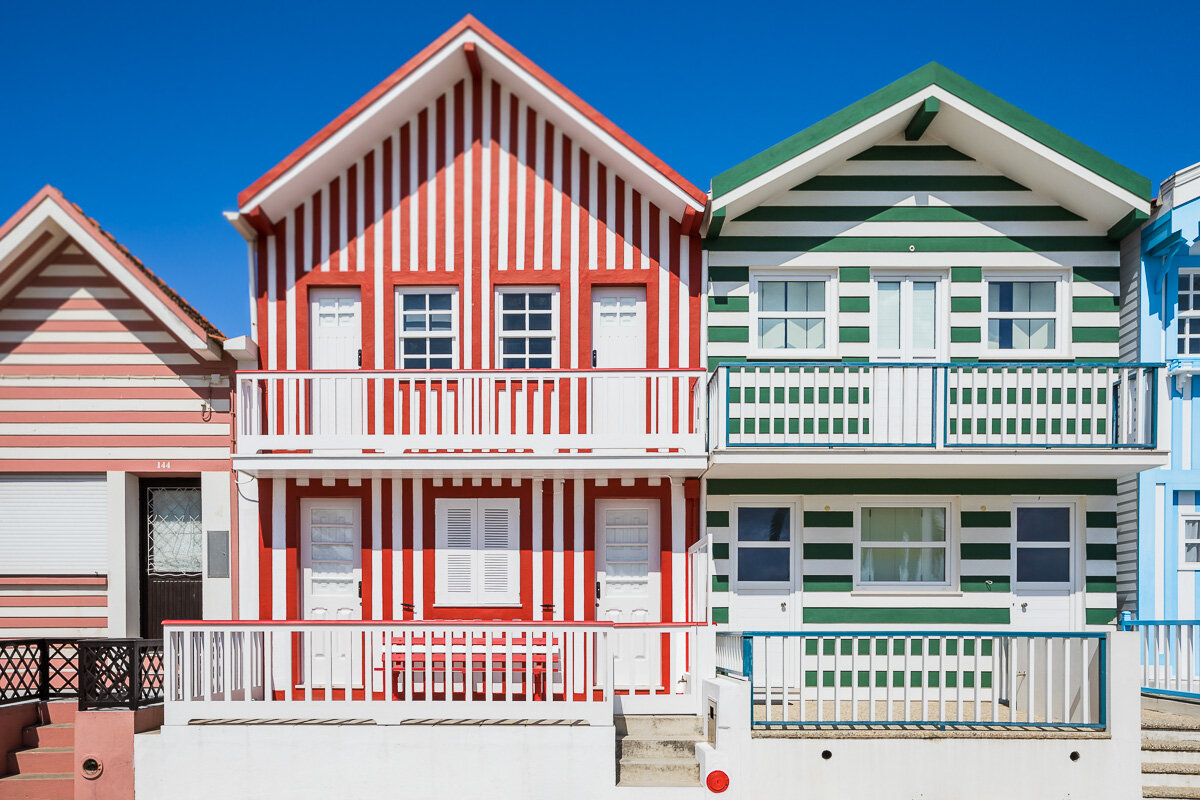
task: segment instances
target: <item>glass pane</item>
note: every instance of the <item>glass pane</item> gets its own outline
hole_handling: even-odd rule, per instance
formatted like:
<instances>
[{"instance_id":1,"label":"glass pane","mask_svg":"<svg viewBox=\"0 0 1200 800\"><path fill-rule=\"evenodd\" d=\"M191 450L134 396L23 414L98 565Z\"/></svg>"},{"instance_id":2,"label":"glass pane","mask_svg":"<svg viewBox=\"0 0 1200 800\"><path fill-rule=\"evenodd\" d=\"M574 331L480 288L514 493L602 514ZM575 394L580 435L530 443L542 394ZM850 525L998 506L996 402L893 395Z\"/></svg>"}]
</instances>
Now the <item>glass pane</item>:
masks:
<instances>
[{"instance_id":1,"label":"glass pane","mask_svg":"<svg viewBox=\"0 0 1200 800\"><path fill-rule=\"evenodd\" d=\"M649 511L643 508L639 509L614 509L606 511L606 524L613 526L643 526L648 525Z\"/></svg>"},{"instance_id":2,"label":"glass pane","mask_svg":"<svg viewBox=\"0 0 1200 800\"><path fill-rule=\"evenodd\" d=\"M312 557L314 560L329 561L342 561L351 562L353 559L353 549L352 545L328 544L312 543Z\"/></svg>"},{"instance_id":3,"label":"glass pane","mask_svg":"<svg viewBox=\"0 0 1200 800\"><path fill-rule=\"evenodd\" d=\"M552 295L548 293L531 293L529 296L529 308L532 310L551 310Z\"/></svg>"},{"instance_id":4,"label":"glass pane","mask_svg":"<svg viewBox=\"0 0 1200 800\"><path fill-rule=\"evenodd\" d=\"M1013 282L994 281L988 283L988 310L995 312L1013 312Z\"/></svg>"},{"instance_id":5,"label":"glass pane","mask_svg":"<svg viewBox=\"0 0 1200 800\"><path fill-rule=\"evenodd\" d=\"M452 328L452 320L451 315L438 313L429 315L429 329L435 331L450 331Z\"/></svg>"},{"instance_id":6,"label":"glass pane","mask_svg":"<svg viewBox=\"0 0 1200 800\"><path fill-rule=\"evenodd\" d=\"M311 510L311 521L313 525L334 523L348 525L353 524L353 511L348 509L328 508L315 508Z\"/></svg>"},{"instance_id":7,"label":"glass pane","mask_svg":"<svg viewBox=\"0 0 1200 800\"><path fill-rule=\"evenodd\" d=\"M862 513L862 542L942 542L946 540L944 508L918 508L900 507L898 508L863 508Z\"/></svg>"},{"instance_id":8,"label":"glass pane","mask_svg":"<svg viewBox=\"0 0 1200 800\"><path fill-rule=\"evenodd\" d=\"M353 573L354 569L353 563L348 561L314 561L312 565L312 570L315 575L327 576L348 575Z\"/></svg>"},{"instance_id":9,"label":"glass pane","mask_svg":"<svg viewBox=\"0 0 1200 800\"><path fill-rule=\"evenodd\" d=\"M1070 581L1069 548L1019 548L1016 553L1018 582L1048 583L1064 583Z\"/></svg>"},{"instance_id":10,"label":"glass pane","mask_svg":"<svg viewBox=\"0 0 1200 800\"><path fill-rule=\"evenodd\" d=\"M1019 309L1035 312L1055 312L1055 283L1044 281L1028 283L1028 309Z\"/></svg>"},{"instance_id":11,"label":"glass pane","mask_svg":"<svg viewBox=\"0 0 1200 800\"><path fill-rule=\"evenodd\" d=\"M424 310L426 306L426 296L422 294L407 293L403 295L403 310L407 311L420 310Z\"/></svg>"},{"instance_id":12,"label":"glass pane","mask_svg":"<svg viewBox=\"0 0 1200 800\"><path fill-rule=\"evenodd\" d=\"M790 580L790 550L786 548L766 548L740 547L738 551L737 579L744 582L755 581L785 582Z\"/></svg>"},{"instance_id":13,"label":"glass pane","mask_svg":"<svg viewBox=\"0 0 1200 800\"><path fill-rule=\"evenodd\" d=\"M531 338L527 340L529 347L528 351L530 354L547 355L552 354L552 340L548 338Z\"/></svg>"},{"instance_id":14,"label":"glass pane","mask_svg":"<svg viewBox=\"0 0 1200 800\"><path fill-rule=\"evenodd\" d=\"M525 295L521 293L507 292L502 295L502 310L523 310L525 307Z\"/></svg>"},{"instance_id":15,"label":"glass pane","mask_svg":"<svg viewBox=\"0 0 1200 800\"><path fill-rule=\"evenodd\" d=\"M863 582L943 582L945 578L945 549L940 547L889 548L873 547L862 547L861 553L860 577Z\"/></svg>"},{"instance_id":16,"label":"glass pane","mask_svg":"<svg viewBox=\"0 0 1200 800\"><path fill-rule=\"evenodd\" d=\"M763 311L787 311L786 294L786 283L778 281L765 281L758 284L759 302L759 309Z\"/></svg>"},{"instance_id":17,"label":"glass pane","mask_svg":"<svg viewBox=\"0 0 1200 800\"><path fill-rule=\"evenodd\" d=\"M404 340L404 345L403 350L405 355L421 355L426 353L426 340L421 338L410 338Z\"/></svg>"},{"instance_id":18,"label":"glass pane","mask_svg":"<svg viewBox=\"0 0 1200 800\"><path fill-rule=\"evenodd\" d=\"M429 353L439 355L447 355L453 353L453 339L449 338L433 338L428 340L428 349Z\"/></svg>"},{"instance_id":19,"label":"glass pane","mask_svg":"<svg viewBox=\"0 0 1200 800\"><path fill-rule=\"evenodd\" d=\"M898 350L900 346L900 282L881 282L877 284L878 303L879 307L877 313L877 328L880 348L886 350Z\"/></svg>"},{"instance_id":20,"label":"glass pane","mask_svg":"<svg viewBox=\"0 0 1200 800\"><path fill-rule=\"evenodd\" d=\"M1070 509L1049 507L1024 507L1017 509L1017 540L1025 542L1070 542Z\"/></svg>"},{"instance_id":21,"label":"glass pane","mask_svg":"<svg viewBox=\"0 0 1200 800\"><path fill-rule=\"evenodd\" d=\"M935 336L936 324L936 283L922 281L913 283L912 314L911 318L912 332L912 347L916 350L933 350L936 345Z\"/></svg>"},{"instance_id":22,"label":"glass pane","mask_svg":"<svg viewBox=\"0 0 1200 800\"><path fill-rule=\"evenodd\" d=\"M766 349L781 349L786 347L785 325L783 319L759 319L759 347Z\"/></svg>"},{"instance_id":23,"label":"glass pane","mask_svg":"<svg viewBox=\"0 0 1200 800\"><path fill-rule=\"evenodd\" d=\"M426 330L426 316L423 314L405 314L403 317L403 329L406 331L416 331L418 332Z\"/></svg>"},{"instance_id":24,"label":"glass pane","mask_svg":"<svg viewBox=\"0 0 1200 800\"><path fill-rule=\"evenodd\" d=\"M623 562L627 563L638 562L646 562L648 558L647 546L606 545L606 558L608 562Z\"/></svg>"},{"instance_id":25,"label":"glass pane","mask_svg":"<svg viewBox=\"0 0 1200 800\"><path fill-rule=\"evenodd\" d=\"M529 330L540 331L549 331L552 327L552 319L550 314L546 313L539 313L537 314L529 314Z\"/></svg>"},{"instance_id":26,"label":"glass pane","mask_svg":"<svg viewBox=\"0 0 1200 800\"><path fill-rule=\"evenodd\" d=\"M1012 333L1012 346L1016 349L1054 349L1054 339L1055 323L1053 319L1010 320Z\"/></svg>"},{"instance_id":27,"label":"glass pane","mask_svg":"<svg viewBox=\"0 0 1200 800\"><path fill-rule=\"evenodd\" d=\"M552 367L551 359L545 358L530 358L528 366L533 369L548 369Z\"/></svg>"},{"instance_id":28,"label":"glass pane","mask_svg":"<svg viewBox=\"0 0 1200 800\"><path fill-rule=\"evenodd\" d=\"M741 541L772 541L781 542L790 540L790 507L743 507L738 509L737 518L737 538Z\"/></svg>"},{"instance_id":29,"label":"glass pane","mask_svg":"<svg viewBox=\"0 0 1200 800\"><path fill-rule=\"evenodd\" d=\"M1200 519L1191 519L1185 520L1184 527L1184 538L1190 540L1200 540Z\"/></svg>"},{"instance_id":30,"label":"glass pane","mask_svg":"<svg viewBox=\"0 0 1200 800\"><path fill-rule=\"evenodd\" d=\"M1185 544L1184 551L1184 559L1185 563L1200 563L1200 543L1194 543L1190 542Z\"/></svg>"},{"instance_id":31,"label":"glass pane","mask_svg":"<svg viewBox=\"0 0 1200 800\"><path fill-rule=\"evenodd\" d=\"M1013 320L1009 319L992 319L988 321L988 345L990 349L1013 349Z\"/></svg>"},{"instance_id":32,"label":"glass pane","mask_svg":"<svg viewBox=\"0 0 1200 800\"><path fill-rule=\"evenodd\" d=\"M311 529L311 538L314 543L351 543L353 540L353 528L349 526L313 526Z\"/></svg>"},{"instance_id":33,"label":"glass pane","mask_svg":"<svg viewBox=\"0 0 1200 800\"><path fill-rule=\"evenodd\" d=\"M194 574L202 571L201 493L198 488L153 488L148 491L147 525L148 541L148 571L152 574Z\"/></svg>"},{"instance_id":34,"label":"glass pane","mask_svg":"<svg viewBox=\"0 0 1200 800\"><path fill-rule=\"evenodd\" d=\"M428 368L428 361L423 357L405 357L403 360L403 369L423 369Z\"/></svg>"},{"instance_id":35,"label":"glass pane","mask_svg":"<svg viewBox=\"0 0 1200 800\"><path fill-rule=\"evenodd\" d=\"M451 369L453 366L452 359L448 358L433 358L429 360L429 368L436 369Z\"/></svg>"},{"instance_id":36,"label":"glass pane","mask_svg":"<svg viewBox=\"0 0 1200 800\"><path fill-rule=\"evenodd\" d=\"M526 351L526 339L518 337L510 337L502 340L502 352L506 355L523 355Z\"/></svg>"},{"instance_id":37,"label":"glass pane","mask_svg":"<svg viewBox=\"0 0 1200 800\"><path fill-rule=\"evenodd\" d=\"M429 308L432 310L451 310L452 295L448 293L429 294Z\"/></svg>"},{"instance_id":38,"label":"glass pane","mask_svg":"<svg viewBox=\"0 0 1200 800\"><path fill-rule=\"evenodd\" d=\"M519 331L526 330L526 315L521 313L506 313L502 315L502 328L506 331Z\"/></svg>"}]
</instances>

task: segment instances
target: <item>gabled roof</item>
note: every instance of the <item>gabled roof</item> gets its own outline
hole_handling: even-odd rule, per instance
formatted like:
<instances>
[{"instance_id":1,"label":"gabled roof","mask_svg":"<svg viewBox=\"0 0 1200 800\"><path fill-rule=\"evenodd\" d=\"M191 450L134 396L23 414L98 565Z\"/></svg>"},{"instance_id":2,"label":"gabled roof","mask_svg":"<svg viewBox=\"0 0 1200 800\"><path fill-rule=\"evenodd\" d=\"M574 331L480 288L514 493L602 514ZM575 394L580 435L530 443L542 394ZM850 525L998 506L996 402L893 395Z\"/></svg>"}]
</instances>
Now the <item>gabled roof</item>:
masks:
<instances>
[{"instance_id":1,"label":"gabled roof","mask_svg":"<svg viewBox=\"0 0 1200 800\"><path fill-rule=\"evenodd\" d=\"M226 338L215 326L134 256L111 235L54 187L47 185L40 190L0 227L0 299L4 299L47 256L68 240L72 240L104 268L182 341L211 361L220 358L219 342Z\"/></svg>"},{"instance_id":2,"label":"gabled roof","mask_svg":"<svg viewBox=\"0 0 1200 800\"><path fill-rule=\"evenodd\" d=\"M1150 180L1121 165L936 63L930 63L800 132L714 177L711 184L714 216L732 218L766 199L869 147L873 142L906 132L928 133L1088 218L1112 227L1128 215L1142 220L1149 211Z\"/></svg>"},{"instance_id":3,"label":"gabled roof","mask_svg":"<svg viewBox=\"0 0 1200 800\"><path fill-rule=\"evenodd\" d=\"M273 220L293 209L315 186L374 146L398 125L460 79L482 71L502 82L528 89L526 102L564 122L562 130L590 150L594 156L616 168L623 167L644 177L639 189L663 209L679 217L687 207L702 213L708 195L690 183L656 156L469 14L238 195L239 211L245 215L259 210Z\"/></svg>"}]
</instances>

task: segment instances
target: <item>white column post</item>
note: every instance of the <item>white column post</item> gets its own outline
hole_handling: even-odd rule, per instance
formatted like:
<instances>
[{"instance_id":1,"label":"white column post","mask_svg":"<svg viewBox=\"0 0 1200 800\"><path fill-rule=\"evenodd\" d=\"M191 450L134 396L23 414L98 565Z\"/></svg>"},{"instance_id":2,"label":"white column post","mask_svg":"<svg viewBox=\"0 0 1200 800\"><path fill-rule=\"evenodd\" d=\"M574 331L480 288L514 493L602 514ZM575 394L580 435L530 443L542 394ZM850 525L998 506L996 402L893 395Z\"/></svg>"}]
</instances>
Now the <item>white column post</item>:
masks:
<instances>
[{"instance_id":1,"label":"white column post","mask_svg":"<svg viewBox=\"0 0 1200 800\"><path fill-rule=\"evenodd\" d=\"M139 484L137 476L121 471L107 472L106 523L108 563L108 637L136 636L140 634Z\"/></svg>"},{"instance_id":2,"label":"white column post","mask_svg":"<svg viewBox=\"0 0 1200 800\"><path fill-rule=\"evenodd\" d=\"M202 563L202 618L223 620L232 618L232 579L228 577L213 577L210 573L209 532L224 532L228 543L226 550L226 575L231 575L232 543L229 539L231 535L230 492L231 473L226 471L214 472L201 473Z\"/></svg>"}]
</instances>

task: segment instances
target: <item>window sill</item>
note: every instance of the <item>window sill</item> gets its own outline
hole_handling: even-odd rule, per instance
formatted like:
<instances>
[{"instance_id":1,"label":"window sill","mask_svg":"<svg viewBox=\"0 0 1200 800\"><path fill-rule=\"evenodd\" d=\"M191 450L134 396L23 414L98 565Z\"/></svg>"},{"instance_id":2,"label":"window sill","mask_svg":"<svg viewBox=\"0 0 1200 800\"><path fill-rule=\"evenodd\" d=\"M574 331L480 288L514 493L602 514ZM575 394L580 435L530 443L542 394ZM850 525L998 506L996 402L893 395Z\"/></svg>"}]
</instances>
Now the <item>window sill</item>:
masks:
<instances>
[{"instance_id":1,"label":"window sill","mask_svg":"<svg viewBox=\"0 0 1200 800\"><path fill-rule=\"evenodd\" d=\"M435 602L431 607L437 609L466 609L489 608L504 608L519 609L523 607L522 603L473 603L471 604Z\"/></svg>"},{"instance_id":2,"label":"window sill","mask_svg":"<svg viewBox=\"0 0 1200 800\"><path fill-rule=\"evenodd\" d=\"M997 351L985 349L978 357L979 361L1068 361L1072 359L1071 354L1058 351L1032 350L1013 350Z\"/></svg>"},{"instance_id":3,"label":"window sill","mask_svg":"<svg viewBox=\"0 0 1200 800\"><path fill-rule=\"evenodd\" d=\"M928 596L941 597L960 597L964 595L962 591L949 588L938 588L934 587L918 589L888 588L858 588L851 591L851 596L881 597L924 597Z\"/></svg>"}]
</instances>

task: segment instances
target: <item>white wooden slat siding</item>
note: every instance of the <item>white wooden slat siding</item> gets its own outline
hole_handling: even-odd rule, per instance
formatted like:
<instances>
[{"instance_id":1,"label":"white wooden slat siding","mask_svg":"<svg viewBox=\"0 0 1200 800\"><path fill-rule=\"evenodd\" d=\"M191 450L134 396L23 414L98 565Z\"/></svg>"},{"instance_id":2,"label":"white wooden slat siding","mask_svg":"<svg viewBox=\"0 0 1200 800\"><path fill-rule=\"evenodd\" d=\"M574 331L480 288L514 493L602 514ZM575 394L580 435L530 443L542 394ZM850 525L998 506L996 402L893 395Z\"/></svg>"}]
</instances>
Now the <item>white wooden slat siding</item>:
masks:
<instances>
[{"instance_id":1,"label":"white wooden slat siding","mask_svg":"<svg viewBox=\"0 0 1200 800\"><path fill-rule=\"evenodd\" d=\"M436 500L435 511L437 552L435 562L435 604L455 606L514 604L520 601L518 545L518 499L443 499Z\"/></svg>"},{"instance_id":2,"label":"white wooden slat siding","mask_svg":"<svg viewBox=\"0 0 1200 800\"><path fill-rule=\"evenodd\" d=\"M78 575L107 573L106 510L106 475L25 474L17 476L0 476L0 574Z\"/></svg>"}]
</instances>

